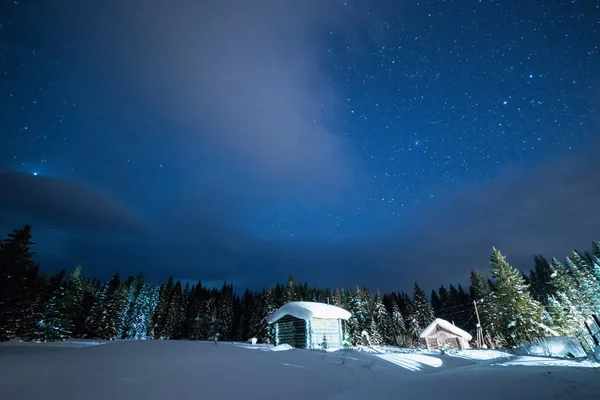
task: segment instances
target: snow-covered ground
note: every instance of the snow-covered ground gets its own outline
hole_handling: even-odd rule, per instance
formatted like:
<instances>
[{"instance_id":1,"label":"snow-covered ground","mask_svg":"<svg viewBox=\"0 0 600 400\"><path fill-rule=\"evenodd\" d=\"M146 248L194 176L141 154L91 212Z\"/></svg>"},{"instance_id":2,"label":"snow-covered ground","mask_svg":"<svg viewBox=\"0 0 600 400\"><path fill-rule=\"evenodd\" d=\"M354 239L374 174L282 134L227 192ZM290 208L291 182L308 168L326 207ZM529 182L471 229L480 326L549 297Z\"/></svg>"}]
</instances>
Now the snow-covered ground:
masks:
<instances>
[{"instance_id":1,"label":"snow-covered ground","mask_svg":"<svg viewBox=\"0 0 600 400\"><path fill-rule=\"evenodd\" d=\"M14 339L9 341L4 342L0 342L0 347L52 347L69 348L73 348L93 346L102 345L106 343L106 341L100 341L81 339L75 339L63 341L51 342L31 342Z\"/></svg>"},{"instance_id":2,"label":"snow-covered ground","mask_svg":"<svg viewBox=\"0 0 600 400\"><path fill-rule=\"evenodd\" d=\"M589 360L561 359L556 358L533 356L518 356L506 362L495 364L501 366L517 366L560 367L592 368L600 369L600 364ZM600 380L600 372L598 378Z\"/></svg>"},{"instance_id":3,"label":"snow-covered ground","mask_svg":"<svg viewBox=\"0 0 600 400\"><path fill-rule=\"evenodd\" d=\"M274 346L224 342L220 343L183 341L114 341L101 346L69 347L46 344L8 345L0 346L0 384L2 400L41 398L49 400L152 399L188 398L229 399L245 398L276 399L390 399L418 397L424 399L464 399L477 398L512 400L540 398L592 399L600 394L600 374L593 368L577 368L585 365L547 364L548 359L515 357L507 358L500 352L470 350L452 355L393 348L381 348L328 352L295 349L291 351L274 351Z\"/></svg>"}]
</instances>

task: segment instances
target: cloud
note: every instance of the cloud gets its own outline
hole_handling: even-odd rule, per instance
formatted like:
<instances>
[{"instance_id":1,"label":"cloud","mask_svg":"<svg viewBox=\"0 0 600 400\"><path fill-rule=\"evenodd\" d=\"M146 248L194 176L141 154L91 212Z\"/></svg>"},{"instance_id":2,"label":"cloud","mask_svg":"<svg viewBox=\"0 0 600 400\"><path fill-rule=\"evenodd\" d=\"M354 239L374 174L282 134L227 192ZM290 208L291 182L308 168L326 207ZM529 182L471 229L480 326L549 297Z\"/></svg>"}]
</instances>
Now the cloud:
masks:
<instances>
[{"instance_id":1,"label":"cloud","mask_svg":"<svg viewBox=\"0 0 600 400\"><path fill-rule=\"evenodd\" d=\"M503 174L491 184L464 189L445 199L445 203L428 210L422 210L414 228L414 240L403 249L411 254L409 263L423 275L430 271L441 281L459 279L471 268L487 270L490 251L492 246L499 248L516 267L526 270L530 269L532 256L538 253L548 256L565 257L573 248L588 249L591 241L600 238L600 215L597 208L600 203L600 162L593 156L586 154L576 154L562 158L554 159L532 168L518 167L505 169Z\"/></svg>"},{"instance_id":2,"label":"cloud","mask_svg":"<svg viewBox=\"0 0 600 400\"><path fill-rule=\"evenodd\" d=\"M215 200L190 199L164 207L154 235L141 237L127 242L93 241L72 234L65 247L73 259L94 271L102 271L111 275L116 267L123 273L136 273L141 268L150 279L162 280L168 275L219 282L227 280L257 288L283 281L291 274L301 281L332 287L343 286L347 288L365 284L371 289L394 290L410 290L415 280L428 289L450 283L466 282L471 268L487 271L491 246L498 247L515 267L526 270L532 267L532 256L537 253L562 258L573 248L587 249L591 240L599 240L600 220L597 210L600 199L600 184L596 178L600 172L600 163L586 156L575 156L554 160L529 170L519 167L507 170L491 184L463 189L448 196L443 203L427 206L415 213L412 223L401 228L412 235L393 236L385 240L364 240L324 244L315 242L261 240L244 235L227 217L227 205ZM84 216L91 213L78 209L90 201L69 201L69 209L77 215ZM129 213L121 211L110 214L125 215L112 220L127 221ZM97 200L97 196L77 196Z\"/></svg>"},{"instance_id":3,"label":"cloud","mask_svg":"<svg viewBox=\"0 0 600 400\"><path fill-rule=\"evenodd\" d=\"M6 223L15 222L19 218L19 226L25 221L33 224L35 220L40 220L47 224L54 224L54 228L73 229L90 232L105 232L136 234L149 232L149 226L136 214L118 201L97 190L76 182L50 177L6 171L0 173L0 187L2 191L0 198L0 219Z\"/></svg>"},{"instance_id":4,"label":"cloud","mask_svg":"<svg viewBox=\"0 0 600 400\"><path fill-rule=\"evenodd\" d=\"M78 33L79 46L73 45L72 51L84 52L97 71L113 71L139 93L136 99L177 124L178 129L164 134L179 141L179 149L187 159L198 159L199 153L210 153L224 165L237 167L239 179L250 178L261 184L263 189L294 192L296 186L313 189L316 197L326 190L328 195L352 186L357 157L351 153L351 145L344 140L343 130L326 119L342 107L318 56L324 33L330 29L344 28L353 23L352 14L340 15L339 22L323 23L331 12L331 4L315 1L269 0L241 1L202 1L182 0L175 3L169 0L127 1L106 0L101 7L92 7L86 2L57 1L48 6Z\"/></svg>"}]
</instances>

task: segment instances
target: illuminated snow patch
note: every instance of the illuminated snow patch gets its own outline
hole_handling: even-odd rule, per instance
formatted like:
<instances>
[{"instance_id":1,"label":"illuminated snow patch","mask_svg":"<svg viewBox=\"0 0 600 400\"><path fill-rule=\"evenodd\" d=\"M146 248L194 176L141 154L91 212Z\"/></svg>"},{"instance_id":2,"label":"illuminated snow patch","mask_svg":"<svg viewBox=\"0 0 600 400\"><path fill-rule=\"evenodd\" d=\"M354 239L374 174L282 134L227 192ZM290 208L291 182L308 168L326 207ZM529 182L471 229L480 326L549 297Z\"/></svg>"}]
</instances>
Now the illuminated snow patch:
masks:
<instances>
[{"instance_id":1,"label":"illuminated snow patch","mask_svg":"<svg viewBox=\"0 0 600 400\"><path fill-rule=\"evenodd\" d=\"M494 365L503 366L529 366L552 367L568 367L591 368L600 368L600 363L597 363L586 360L582 361L572 360L564 360L545 357L523 356L522 357L518 357L513 360L507 362L496 364Z\"/></svg>"},{"instance_id":2,"label":"illuminated snow patch","mask_svg":"<svg viewBox=\"0 0 600 400\"><path fill-rule=\"evenodd\" d=\"M282 363L282 365L290 367L299 368L306 368L304 367L299 365L286 363Z\"/></svg>"},{"instance_id":3,"label":"illuminated snow patch","mask_svg":"<svg viewBox=\"0 0 600 400\"><path fill-rule=\"evenodd\" d=\"M448 352L447 355L455 357L473 360L490 360L502 358L509 358L513 356L511 354L495 350L473 349L467 350L462 350L455 352Z\"/></svg>"},{"instance_id":4,"label":"illuminated snow patch","mask_svg":"<svg viewBox=\"0 0 600 400\"><path fill-rule=\"evenodd\" d=\"M272 351L283 351L292 350L293 348L291 345L287 344L280 344L282 345L275 346L269 349Z\"/></svg>"},{"instance_id":5,"label":"illuminated snow patch","mask_svg":"<svg viewBox=\"0 0 600 400\"><path fill-rule=\"evenodd\" d=\"M425 355L417 354L401 354L398 353L394 354L378 354L377 357L385 360L407 369L414 371L419 371L424 365L427 366L437 368L442 366L443 362L441 359Z\"/></svg>"}]
</instances>

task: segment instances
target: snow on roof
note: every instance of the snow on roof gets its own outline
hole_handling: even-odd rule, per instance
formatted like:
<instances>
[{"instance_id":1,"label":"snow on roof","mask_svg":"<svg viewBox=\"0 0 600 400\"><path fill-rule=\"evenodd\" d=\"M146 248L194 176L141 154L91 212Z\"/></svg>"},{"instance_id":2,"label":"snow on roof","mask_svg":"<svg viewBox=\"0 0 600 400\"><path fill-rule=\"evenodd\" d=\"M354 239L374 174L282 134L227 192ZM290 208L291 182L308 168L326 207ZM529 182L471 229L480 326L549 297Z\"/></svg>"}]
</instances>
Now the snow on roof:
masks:
<instances>
[{"instance_id":1,"label":"snow on roof","mask_svg":"<svg viewBox=\"0 0 600 400\"><path fill-rule=\"evenodd\" d=\"M467 332L457 327L453 324L443 319L437 318L429 324L420 334L420 338L425 338L430 334L435 331L436 327L440 327L455 334L464 338L469 341L472 340L472 336Z\"/></svg>"},{"instance_id":2,"label":"snow on roof","mask_svg":"<svg viewBox=\"0 0 600 400\"><path fill-rule=\"evenodd\" d=\"M277 321L283 317L289 315L300 319L309 320L313 318L334 319L340 319L347 320L351 317L351 313L339 307L323 303L297 301L299 302L289 302L277 310L268 318L267 322L271 324Z\"/></svg>"}]
</instances>

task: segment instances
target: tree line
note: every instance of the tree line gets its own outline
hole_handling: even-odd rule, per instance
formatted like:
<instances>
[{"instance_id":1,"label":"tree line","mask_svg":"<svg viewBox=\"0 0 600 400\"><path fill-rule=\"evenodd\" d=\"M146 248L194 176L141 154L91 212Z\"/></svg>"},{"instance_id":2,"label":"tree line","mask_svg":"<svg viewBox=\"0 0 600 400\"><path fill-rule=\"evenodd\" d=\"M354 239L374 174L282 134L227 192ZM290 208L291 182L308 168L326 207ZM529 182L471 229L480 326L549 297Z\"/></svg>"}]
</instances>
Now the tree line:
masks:
<instances>
[{"instance_id":1,"label":"tree line","mask_svg":"<svg viewBox=\"0 0 600 400\"><path fill-rule=\"evenodd\" d=\"M205 287L200 281L192 285L170 278L162 284L151 283L141 274L122 279L117 272L107 283L86 276L79 265L69 275L65 269L54 276L42 273L33 259L31 226L27 225L21 229L14 230L0 244L0 340L16 339L46 341L76 338L107 340L122 339L170 339L209 340L218 333L221 340L244 341L253 337L264 343L273 343L273 331L266 321L270 314L289 301L311 301L328 303L348 309L353 317L345 323L347 338L354 344L360 344L366 332L372 345L385 344L403 346L417 346L419 333L436 317L446 319L462 329L474 333L477 327L476 306L488 346L511 346L551 334L581 337L590 346L594 345L589 334L589 323L600 310L600 244L594 241L592 253L573 252L563 263L556 259L548 260L540 255L534 256L535 267L526 275L512 267L498 250L494 248L490 260L490 279L477 271L471 271L469 288L458 285L441 286L428 296L416 282L412 293L396 292L381 295L378 289L372 295L366 287L349 290L339 289L321 289L298 283L290 276L286 285L278 285L258 291L245 290L242 295L235 293L231 284L225 283L220 289Z\"/></svg>"}]
</instances>

